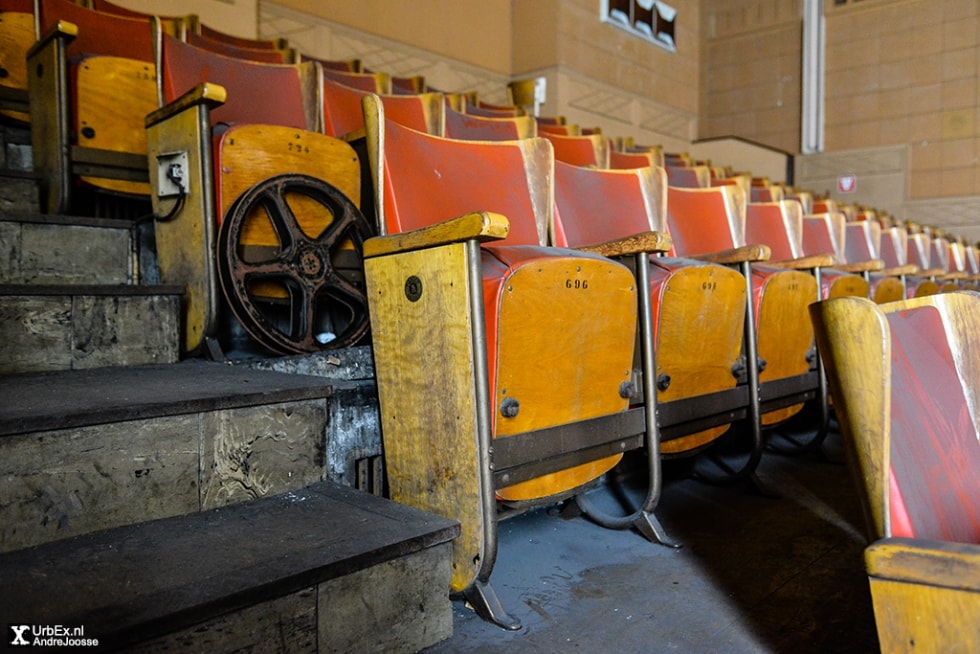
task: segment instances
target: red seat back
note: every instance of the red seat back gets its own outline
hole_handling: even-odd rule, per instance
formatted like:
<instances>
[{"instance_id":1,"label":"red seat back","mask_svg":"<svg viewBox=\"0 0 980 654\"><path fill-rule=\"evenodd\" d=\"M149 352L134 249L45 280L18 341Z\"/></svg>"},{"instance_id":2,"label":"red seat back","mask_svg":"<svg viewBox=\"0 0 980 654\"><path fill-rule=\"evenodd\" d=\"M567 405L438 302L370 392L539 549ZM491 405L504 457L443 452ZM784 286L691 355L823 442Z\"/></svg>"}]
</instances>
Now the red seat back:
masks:
<instances>
[{"instance_id":1,"label":"red seat back","mask_svg":"<svg viewBox=\"0 0 980 654\"><path fill-rule=\"evenodd\" d=\"M980 433L977 414L980 385L976 370L969 367L980 344L980 323L975 319L980 306L980 295L969 297L973 317L970 325L953 323L945 303L895 312L887 315L891 336L891 481L889 489L891 536L933 539L958 542L980 543Z\"/></svg>"},{"instance_id":2,"label":"red seat back","mask_svg":"<svg viewBox=\"0 0 980 654\"><path fill-rule=\"evenodd\" d=\"M721 186L696 189L668 187L667 210L667 221L673 241L673 253L678 256L688 256L723 251L743 246L745 230L745 196L741 188L734 185Z\"/></svg>"},{"instance_id":3,"label":"red seat back","mask_svg":"<svg viewBox=\"0 0 980 654\"><path fill-rule=\"evenodd\" d=\"M475 142L441 138L407 128L382 116L384 145L383 177L381 199L384 203L384 233L398 233L439 223L448 219L476 211L487 211L503 214L511 222L508 238L495 242L510 245L546 245L553 214L554 199L548 178L554 174L552 153L547 141L538 138L503 142ZM495 179L487 179L487 170L498 171Z\"/></svg>"},{"instance_id":4,"label":"red seat back","mask_svg":"<svg viewBox=\"0 0 980 654\"><path fill-rule=\"evenodd\" d=\"M150 17L124 16L88 9L67 0L38 0L36 18L38 29L42 35L61 20L73 23L78 27L78 36L68 46L68 57L75 57L83 54L113 56L148 62L154 62L153 35Z\"/></svg>"},{"instance_id":5,"label":"red seat back","mask_svg":"<svg viewBox=\"0 0 980 654\"><path fill-rule=\"evenodd\" d=\"M212 124L264 124L285 126L314 131L320 119L308 111L316 106L316 99L309 97L310 88L304 92L299 65L276 65L247 61L221 55L180 41L166 34L161 35L158 71L162 103L169 103L198 84L204 82L216 83L226 88L228 101L211 112Z\"/></svg>"},{"instance_id":6,"label":"red seat back","mask_svg":"<svg viewBox=\"0 0 980 654\"><path fill-rule=\"evenodd\" d=\"M799 259L803 256L803 227L802 208L798 202L788 201L759 203L749 202L746 208L745 243L764 244L770 247L772 261Z\"/></svg>"}]
</instances>

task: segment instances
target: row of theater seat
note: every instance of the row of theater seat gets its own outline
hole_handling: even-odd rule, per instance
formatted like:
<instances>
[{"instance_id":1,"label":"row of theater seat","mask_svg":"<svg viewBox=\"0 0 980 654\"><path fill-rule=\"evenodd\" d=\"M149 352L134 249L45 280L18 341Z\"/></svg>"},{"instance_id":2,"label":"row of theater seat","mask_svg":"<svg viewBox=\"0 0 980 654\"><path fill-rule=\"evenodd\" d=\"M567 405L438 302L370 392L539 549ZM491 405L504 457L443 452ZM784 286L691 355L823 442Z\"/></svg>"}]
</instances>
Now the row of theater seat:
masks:
<instances>
[{"instance_id":1,"label":"row of theater seat","mask_svg":"<svg viewBox=\"0 0 980 654\"><path fill-rule=\"evenodd\" d=\"M255 341L274 353L308 352L362 342L369 335L375 356L389 488L392 498L459 520L463 531L454 546L452 590L465 594L484 617L510 629L518 624L498 603L489 582L496 556L497 511L575 498L586 514L609 528L636 528L652 540L671 543L653 515L659 499L661 456L709 457L734 423L748 435L744 456L699 467L700 475L716 481L751 479L765 446L763 427L778 428L811 403L821 415L810 445L819 444L827 430L830 400L807 306L839 295L899 299L974 280L910 263L909 253L925 252L925 229L911 234L870 214L846 218L846 210L797 191L698 165L654 148L616 147L600 132L528 115L517 106L487 106L473 94L427 91L422 79L398 80L350 62L323 62L289 53L284 43L226 39L198 22L133 15L100 1L94 10L60 0L37 0L38 42L30 47L28 111L48 212L77 212L82 189L151 199L161 282L186 286L185 350L202 353L218 335L221 315L230 311ZM630 452L639 453L648 477L645 498L621 516L595 506L587 492ZM132 49L106 52L109 42Z\"/></svg>"}]
</instances>

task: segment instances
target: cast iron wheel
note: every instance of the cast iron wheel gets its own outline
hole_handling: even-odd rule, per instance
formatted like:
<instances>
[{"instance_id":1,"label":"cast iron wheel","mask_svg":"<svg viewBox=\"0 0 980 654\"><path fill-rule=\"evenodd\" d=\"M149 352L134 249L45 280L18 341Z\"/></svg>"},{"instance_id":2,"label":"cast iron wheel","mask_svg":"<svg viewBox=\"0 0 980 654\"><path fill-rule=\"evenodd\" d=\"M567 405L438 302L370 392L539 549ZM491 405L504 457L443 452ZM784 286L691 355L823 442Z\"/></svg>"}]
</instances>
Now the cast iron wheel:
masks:
<instances>
[{"instance_id":1,"label":"cast iron wheel","mask_svg":"<svg viewBox=\"0 0 980 654\"><path fill-rule=\"evenodd\" d=\"M234 314L248 334L263 346L279 354L299 354L346 347L354 344L365 335L369 326L368 306L363 280L363 241L371 235L371 227L356 206L340 191L328 183L306 175L284 174L257 183L233 202L220 227L217 246L218 274L223 293ZM308 224L310 212L315 213L316 235L305 232L293 206L303 203ZM257 224L275 237L277 244L252 245Z\"/></svg>"}]
</instances>

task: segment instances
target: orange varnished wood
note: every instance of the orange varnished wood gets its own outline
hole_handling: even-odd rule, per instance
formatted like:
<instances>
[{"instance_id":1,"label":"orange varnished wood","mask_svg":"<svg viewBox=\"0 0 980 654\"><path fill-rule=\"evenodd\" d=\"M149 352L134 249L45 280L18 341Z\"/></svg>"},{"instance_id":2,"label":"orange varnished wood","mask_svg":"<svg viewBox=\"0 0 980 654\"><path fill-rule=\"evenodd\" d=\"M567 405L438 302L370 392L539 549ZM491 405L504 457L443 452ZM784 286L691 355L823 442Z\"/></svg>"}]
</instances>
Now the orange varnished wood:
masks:
<instances>
[{"instance_id":1,"label":"orange varnished wood","mask_svg":"<svg viewBox=\"0 0 980 654\"><path fill-rule=\"evenodd\" d=\"M757 292L761 295L757 316L757 336L759 357L766 362L766 368L759 375L760 383L805 374L811 366L806 357L813 343L813 329L808 317L808 306L818 297L816 279L810 274L798 271L782 271L784 273L756 279ZM766 426L781 422L795 414L801 409L803 405L792 406L762 414L762 424Z\"/></svg>"},{"instance_id":2,"label":"orange varnished wood","mask_svg":"<svg viewBox=\"0 0 980 654\"><path fill-rule=\"evenodd\" d=\"M980 530L977 513L980 478L977 474L980 388L973 373L978 346L980 296L967 292L919 298L883 305L853 297L815 304L811 311L853 471L864 509L870 544L865 554L880 644L885 652L932 652L975 651L980 644Z\"/></svg>"},{"instance_id":3,"label":"orange varnished wood","mask_svg":"<svg viewBox=\"0 0 980 654\"><path fill-rule=\"evenodd\" d=\"M75 88L77 101L75 117L79 145L119 152L145 154L147 149L143 118L157 107L155 66L150 62L114 57L93 56L84 58L77 67ZM149 184L101 178L83 177L89 183L110 190L148 195Z\"/></svg>"},{"instance_id":4,"label":"orange varnished wood","mask_svg":"<svg viewBox=\"0 0 980 654\"><path fill-rule=\"evenodd\" d=\"M22 0L0 4L0 19L2 23L0 31L0 66L7 73L0 81L0 86L26 92L28 87L28 78L26 62L27 52L35 42L35 21L33 13L33 3L28 0ZM3 114L24 122L29 120L29 115L23 112L3 111Z\"/></svg>"},{"instance_id":5,"label":"orange varnished wood","mask_svg":"<svg viewBox=\"0 0 980 654\"><path fill-rule=\"evenodd\" d=\"M669 375L671 381L667 390L657 392L658 401L665 402L701 395L734 387L737 381L731 370L740 353L746 304L745 281L736 270L710 265L692 265L675 272L661 292L657 337L657 373ZM677 454L696 449L713 440L729 429L727 424L660 443L664 454Z\"/></svg>"},{"instance_id":6,"label":"orange varnished wood","mask_svg":"<svg viewBox=\"0 0 980 654\"><path fill-rule=\"evenodd\" d=\"M734 269L683 259L654 257L649 260L651 305L654 316L654 346L657 364L656 374L670 377L670 385L657 393L658 401L668 402L732 388L737 382L731 371L741 349L746 298L745 280ZM556 201L559 210L554 232L559 244L577 246L619 236L617 243L640 241L650 228L663 229L666 198L665 174L661 168L643 168L616 170L597 170L556 162ZM706 444L728 429L727 424L667 441L660 445L665 453L683 453ZM612 255L612 248L600 251ZM643 251L653 252L652 244Z\"/></svg>"},{"instance_id":7,"label":"orange varnished wood","mask_svg":"<svg viewBox=\"0 0 980 654\"><path fill-rule=\"evenodd\" d=\"M630 380L632 373L632 351L625 351L622 344L634 338L636 322L636 289L631 275L624 276L602 259L557 258L539 261L521 268L510 277L500 302L495 408L507 397L520 401L520 411L516 417L506 418L496 415L496 438L622 411L628 407L628 400L619 395L620 384ZM609 470L621 457L617 455L499 490L498 495L505 500L524 500L546 497L581 485ZM603 320L580 320L582 316L600 316ZM568 383L572 379L590 380L588 384ZM546 314L539 309L544 306L550 307Z\"/></svg>"}]
</instances>

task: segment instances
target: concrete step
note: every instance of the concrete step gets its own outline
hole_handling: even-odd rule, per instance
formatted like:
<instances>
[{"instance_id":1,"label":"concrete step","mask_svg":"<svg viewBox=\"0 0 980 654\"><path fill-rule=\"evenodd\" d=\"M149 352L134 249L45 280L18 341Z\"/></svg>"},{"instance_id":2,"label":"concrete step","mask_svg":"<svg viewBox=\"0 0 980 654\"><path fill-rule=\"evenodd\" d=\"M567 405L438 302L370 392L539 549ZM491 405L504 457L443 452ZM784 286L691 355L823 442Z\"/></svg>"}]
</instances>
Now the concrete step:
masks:
<instances>
[{"instance_id":1,"label":"concrete step","mask_svg":"<svg viewBox=\"0 0 980 654\"><path fill-rule=\"evenodd\" d=\"M32 645L37 631L45 646L43 626L59 625L75 632L76 638L98 640L98 650L223 652L242 651L315 652L416 652L452 635L452 610L449 597L451 539L459 533L459 524L326 481L234 506L101 532L0 555L0 577L4 583L0 613Z\"/></svg>"},{"instance_id":2,"label":"concrete step","mask_svg":"<svg viewBox=\"0 0 980 654\"><path fill-rule=\"evenodd\" d=\"M202 511L301 488L329 478L326 457L331 397L338 382L319 377L251 369L246 367L193 360L175 364L0 376L0 529L0 553L105 529Z\"/></svg>"},{"instance_id":3,"label":"concrete step","mask_svg":"<svg viewBox=\"0 0 980 654\"><path fill-rule=\"evenodd\" d=\"M0 374L86 369L98 367L139 365L176 362L179 356L180 306L183 289L169 286L97 285L15 285L0 285Z\"/></svg>"},{"instance_id":4,"label":"concrete step","mask_svg":"<svg viewBox=\"0 0 980 654\"><path fill-rule=\"evenodd\" d=\"M43 215L35 213L16 213L0 212L0 243L4 244L0 251L0 284L28 284L51 285L76 284L133 284L137 279L138 270L132 245L132 221L119 219Z\"/></svg>"}]
</instances>

